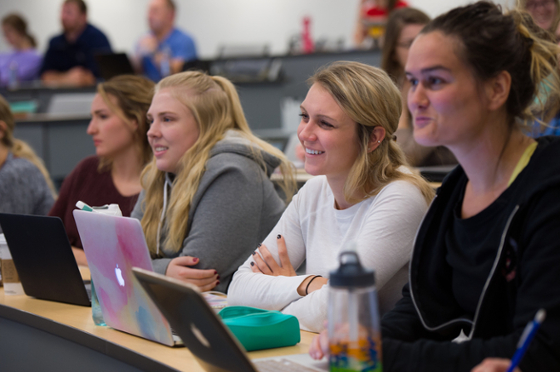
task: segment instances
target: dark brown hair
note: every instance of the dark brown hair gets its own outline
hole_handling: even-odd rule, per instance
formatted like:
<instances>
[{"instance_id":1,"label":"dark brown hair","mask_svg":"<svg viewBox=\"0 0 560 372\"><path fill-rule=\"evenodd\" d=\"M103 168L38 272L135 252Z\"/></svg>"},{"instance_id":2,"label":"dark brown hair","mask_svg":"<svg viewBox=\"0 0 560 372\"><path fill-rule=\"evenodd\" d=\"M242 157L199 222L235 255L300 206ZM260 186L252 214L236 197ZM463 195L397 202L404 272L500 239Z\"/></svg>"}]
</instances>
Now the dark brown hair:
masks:
<instances>
[{"instance_id":1,"label":"dark brown hair","mask_svg":"<svg viewBox=\"0 0 560 372\"><path fill-rule=\"evenodd\" d=\"M558 47L554 42L553 35L537 26L530 15L524 11L514 10L504 15L500 7L485 0L469 5L456 8L436 18L422 30L422 34L438 31L457 40L456 52L460 60L464 61L471 68L476 79L481 82L496 76L504 70L511 75L511 86L509 96L506 102L506 109L513 125L515 117L527 122L535 119L530 107L542 87L541 84L549 85L552 93L547 96L547 102L557 101L558 91L558 76L556 72Z\"/></svg>"},{"instance_id":2,"label":"dark brown hair","mask_svg":"<svg viewBox=\"0 0 560 372\"><path fill-rule=\"evenodd\" d=\"M28 33L27 28L27 22L20 15L16 14L9 14L2 19L2 25L7 25L11 27L18 33L26 37L34 49L37 45L34 37Z\"/></svg>"},{"instance_id":3,"label":"dark brown hair","mask_svg":"<svg viewBox=\"0 0 560 372\"><path fill-rule=\"evenodd\" d=\"M381 68L391 77L394 82L398 82L404 75L404 66L400 66L399 62L397 61L395 52L400 35L405 26L410 25L427 25L430 21L430 17L420 10L413 8L403 8L393 11L389 16L386 27L382 52Z\"/></svg>"}]
</instances>

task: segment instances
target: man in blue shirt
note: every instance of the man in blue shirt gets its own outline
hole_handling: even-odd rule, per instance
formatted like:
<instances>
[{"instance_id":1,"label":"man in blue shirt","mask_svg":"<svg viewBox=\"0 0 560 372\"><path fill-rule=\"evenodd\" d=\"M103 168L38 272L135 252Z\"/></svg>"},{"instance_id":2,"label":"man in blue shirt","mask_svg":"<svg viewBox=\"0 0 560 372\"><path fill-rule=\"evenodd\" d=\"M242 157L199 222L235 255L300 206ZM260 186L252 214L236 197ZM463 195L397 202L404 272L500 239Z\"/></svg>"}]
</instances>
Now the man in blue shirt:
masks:
<instances>
[{"instance_id":1,"label":"man in blue shirt","mask_svg":"<svg viewBox=\"0 0 560 372\"><path fill-rule=\"evenodd\" d=\"M65 0L62 6L61 17L61 22L63 29L63 33L51 39L40 70L41 78L45 83L49 83L69 85L92 85L99 76L99 72L94 57L95 53L111 53L111 47L107 37L98 29L87 22L87 6L83 0Z\"/></svg>"},{"instance_id":2,"label":"man in blue shirt","mask_svg":"<svg viewBox=\"0 0 560 372\"><path fill-rule=\"evenodd\" d=\"M184 63L197 58L195 45L193 39L188 35L174 26L176 7L172 0L152 0L149 5L148 20L150 32L141 38L137 45L135 58L133 60L138 71L145 74L150 79L157 82L163 77L181 71Z\"/></svg>"}]
</instances>

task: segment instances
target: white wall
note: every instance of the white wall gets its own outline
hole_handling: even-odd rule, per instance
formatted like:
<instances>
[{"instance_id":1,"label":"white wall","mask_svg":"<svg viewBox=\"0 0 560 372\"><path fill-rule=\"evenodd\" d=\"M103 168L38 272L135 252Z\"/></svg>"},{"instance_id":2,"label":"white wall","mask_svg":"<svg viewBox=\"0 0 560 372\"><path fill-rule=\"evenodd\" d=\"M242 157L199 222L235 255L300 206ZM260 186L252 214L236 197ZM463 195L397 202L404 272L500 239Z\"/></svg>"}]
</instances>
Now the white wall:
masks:
<instances>
[{"instance_id":1,"label":"white wall","mask_svg":"<svg viewBox=\"0 0 560 372\"><path fill-rule=\"evenodd\" d=\"M211 58L215 56L220 46L226 43L240 45L269 43L272 54L282 54L286 52L290 36L301 31L302 18L308 14L312 19L311 33L314 38L344 39L346 47L350 48L357 11L360 0L176 0L178 8L177 24L188 32L194 37L201 58ZM85 0L88 4L90 22L103 30L109 38L115 51L132 52L134 44L140 35L147 31L146 16L148 0ZM28 20L30 30L39 43L39 49L44 51L50 37L60 32L59 13L62 0L0 0L0 18L11 12L18 12ZM454 7L472 2L468 0L408 0L409 4L424 11L433 17ZM0 51L5 51L8 47L4 39L0 36ZM495 0L496 2L506 5L514 0Z\"/></svg>"}]
</instances>

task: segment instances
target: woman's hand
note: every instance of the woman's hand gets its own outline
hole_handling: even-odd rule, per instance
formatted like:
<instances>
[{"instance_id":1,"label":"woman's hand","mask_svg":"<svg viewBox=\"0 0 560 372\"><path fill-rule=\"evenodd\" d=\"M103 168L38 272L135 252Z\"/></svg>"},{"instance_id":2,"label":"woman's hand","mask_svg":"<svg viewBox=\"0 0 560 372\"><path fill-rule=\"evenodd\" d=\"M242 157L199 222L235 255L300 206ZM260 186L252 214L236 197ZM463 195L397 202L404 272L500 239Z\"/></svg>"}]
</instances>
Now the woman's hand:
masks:
<instances>
[{"instance_id":1,"label":"woman's hand","mask_svg":"<svg viewBox=\"0 0 560 372\"><path fill-rule=\"evenodd\" d=\"M171 260L167 268L166 275L185 282L193 284L199 287L201 291L208 291L212 289L220 283L217 271L212 269L206 270L197 269L188 267L195 265L199 262L198 258L187 256L181 256Z\"/></svg>"},{"instance_id":2,"label":"woman's hand","mask_svg":"<svg viewBox=\"0 0 560 372\"><path fill-rule=\"evenodd\" d=\"M256 250L253 254L253 258L254 262L251 262L251 267L253 272L274 276L296 276L295 270L290 262L284 238L278 234L277 239L278 253L280 262L279 266L265 245L260 245L258 249L259 253Z\"/></svg>"},{"instance_id":3,"label":"woman's hand","mask_svg":"<svg viewBox=\"0 0 560 372\"><path fill-rule=\"evenodd\" d=\"M314 336L311 343L309 350L309 354L313 359L318 360L322 359L323 357L328 355L329 348L328 335L327 330L323 330L319 335Z\"/></svg>"},{"instance_id":4,"label":"woman's hand","mask_svg":"<svg viewBox=\"0 0 560 372\"><path fill-rule=\"evenodd\" d=\"M471 372L505 372L510 368L511 361L507 359L491 358L486 358L483 362L474 368ZM521 372L519 368L515 368L513 372Z\"/></svg>"}]
</instances>

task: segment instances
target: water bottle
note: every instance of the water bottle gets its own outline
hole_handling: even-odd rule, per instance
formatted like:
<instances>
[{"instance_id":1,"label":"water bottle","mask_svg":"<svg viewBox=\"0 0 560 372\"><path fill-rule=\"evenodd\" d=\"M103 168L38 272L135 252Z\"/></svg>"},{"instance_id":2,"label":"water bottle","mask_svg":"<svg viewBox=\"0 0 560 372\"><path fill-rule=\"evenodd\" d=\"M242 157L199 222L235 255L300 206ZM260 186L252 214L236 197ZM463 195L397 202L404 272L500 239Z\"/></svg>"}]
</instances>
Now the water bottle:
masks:
<instances>
[{"instance_id":1,"label":"water bottle","mask_svg":"<svg viewBox=\"0 0 560 372\"><path fill-rule=\"evenodd\" d=\"M374 271L363 267L355 249L345 249L339 256L340 267L330 273L329 284L328 331L330 353L329 358L330 372L343 372L359 371L382 372L381 336Z\"/></svg>"}]
</instances>

